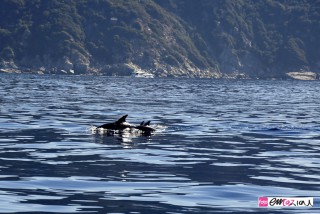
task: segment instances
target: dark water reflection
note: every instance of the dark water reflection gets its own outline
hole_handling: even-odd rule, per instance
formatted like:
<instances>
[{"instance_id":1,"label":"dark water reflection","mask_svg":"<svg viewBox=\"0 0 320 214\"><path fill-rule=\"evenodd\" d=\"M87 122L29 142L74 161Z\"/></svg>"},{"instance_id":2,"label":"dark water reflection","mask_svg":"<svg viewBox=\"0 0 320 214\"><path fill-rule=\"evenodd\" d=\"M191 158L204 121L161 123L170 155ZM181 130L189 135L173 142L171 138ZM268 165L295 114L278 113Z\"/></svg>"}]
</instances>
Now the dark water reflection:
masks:
<instances>
[{"instance_id":1,"label":"dark water reflection","mask_svg":"<svg viewBox=\"0 0 320 214\"><path fill-rule=\"evenodd\" d=\"M320 86L317 82L271 81L234 81L114 78L100 77L39 76L25 75L4 75L0 76L0 208L1 213L22 212L26 213L43 212L68 213L207 213L216 212L319 213L320 157L320 129L319 121ZM130 133L111 136L91 132L89 127L114 120L125 114L129 114L128 121L137 124L144 120L151 120L160 130L151 136L143 136ZM258 208L257 200L259 196L311 196L315 197L315 207L308 209L266 209Z\"/></svg>"}]
</instances>

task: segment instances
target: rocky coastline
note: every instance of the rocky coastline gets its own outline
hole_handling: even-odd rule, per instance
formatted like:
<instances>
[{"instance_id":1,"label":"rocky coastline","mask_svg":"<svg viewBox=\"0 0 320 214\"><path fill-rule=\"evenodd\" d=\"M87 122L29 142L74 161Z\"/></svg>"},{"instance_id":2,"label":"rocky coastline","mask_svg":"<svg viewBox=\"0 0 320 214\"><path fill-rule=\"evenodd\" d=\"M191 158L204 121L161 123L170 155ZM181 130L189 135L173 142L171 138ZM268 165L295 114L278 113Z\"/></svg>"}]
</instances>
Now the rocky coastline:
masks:
<instances>
[{"instance_id":1,"label":"rocky coastline","mask_svg":"<svg viewBox=\"0 0 320 214\"><path fill-rule=\"evenodd\" d=\"M288 72L283 76L265 77L249 76L247 73L238 71L226 73L221 73L220 71L204 70L197 68L188 67L188 68L170 66L170 65L157 64L157 68L150 68L144 69L132 62L112 65L108 65L93 67L89 65L79 65L75 67L85 67L85 70L75 71L73 64L69 61L66 62L55 66L50 65L46 66L31 66L33 67L18 66L13 62L6 62L1 64L0 69L0 73L6 73L39 74L74 75L121 76L141 77L150 78L158 77L187 78L202 78L225 79L283 79L306 80L320 80L320 75L319 73L301 69L298 71Z\"/></svg>"}]
</instances>

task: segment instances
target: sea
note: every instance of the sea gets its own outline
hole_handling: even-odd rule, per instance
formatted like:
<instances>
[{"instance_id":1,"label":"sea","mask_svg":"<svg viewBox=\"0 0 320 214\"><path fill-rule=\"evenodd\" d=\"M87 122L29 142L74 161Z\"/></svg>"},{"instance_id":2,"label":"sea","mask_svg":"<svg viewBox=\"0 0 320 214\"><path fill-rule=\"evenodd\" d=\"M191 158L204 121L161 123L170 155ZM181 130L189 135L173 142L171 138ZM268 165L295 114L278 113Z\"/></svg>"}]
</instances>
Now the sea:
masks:
<instances>
[{"instance_id":1,"label":"sea","mask_svg":"<svg viewBox=\"0 0 320 214\"><path fill-rule=\"evenodd\" d=\"M39 75L23 74L0 74L0 213L93 213L128 214L242 213L320 213L320 81L268 80L226 80L204 79L111 77L98 76ZM112 134L96 131L94 127L115 121L127 113L127 123L139 124L143 121L151 121L151 126L157 130L149 136L130 131L116 132ZM268 198L313 197L313 206L260 206L260 197Z\"/></svg>"}]
</instances>

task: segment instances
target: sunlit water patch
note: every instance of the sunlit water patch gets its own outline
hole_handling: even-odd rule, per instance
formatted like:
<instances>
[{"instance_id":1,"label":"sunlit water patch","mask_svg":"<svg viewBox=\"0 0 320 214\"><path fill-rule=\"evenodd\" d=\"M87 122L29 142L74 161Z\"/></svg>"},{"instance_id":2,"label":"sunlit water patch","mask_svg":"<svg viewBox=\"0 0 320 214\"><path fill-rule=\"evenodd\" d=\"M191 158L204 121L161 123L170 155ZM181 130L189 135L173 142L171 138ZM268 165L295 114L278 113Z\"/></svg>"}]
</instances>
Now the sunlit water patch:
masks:
<instances>
[{"instance_id":1,"label":"sunlit water patch","mask_svg":"<svg viewBox=\"0 0 320 214\"><path fill-rule=\"evenodd\" d=\"M34 212L77 213L186 213L238 212L269 213L268 209L258 208L258 196L308 196L315 197L315 207L307 209L272 209L274 213L319 213L320 155L320 126L318 122L320 97L318 82L270 81L227 81L184 79L146 79L103 77L11 75L1 74L0 79L0 200L0 213ZM125 114L129 114L127 121L133 124L139 124L143 121L151 120L155 132L147 136L135 131L129 131L110 133L95 128L99 125L114 121Z\"/></svg>"}]
</instances>

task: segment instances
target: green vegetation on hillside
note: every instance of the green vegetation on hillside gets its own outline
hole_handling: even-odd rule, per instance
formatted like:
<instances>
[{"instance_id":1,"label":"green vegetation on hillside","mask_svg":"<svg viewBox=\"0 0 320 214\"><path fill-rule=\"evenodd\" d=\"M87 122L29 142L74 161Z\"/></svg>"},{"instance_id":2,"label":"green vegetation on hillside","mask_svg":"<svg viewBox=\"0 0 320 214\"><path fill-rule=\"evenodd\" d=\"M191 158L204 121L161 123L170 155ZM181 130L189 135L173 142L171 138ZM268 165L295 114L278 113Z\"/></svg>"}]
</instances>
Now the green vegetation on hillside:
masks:
<instances>
[{"instance_id":1,"label":"green vegetation on hillside","mask_svg":"<svg viewBox=\"0 0 320 214\"><path fill-rule=\"evenodd\" d=\"M239 72L251 76L273 77L282 76L287 72L303 69L318 72L320 68L320 43L317 37L320 30L320 1L296 0L201 0L134 0L130 1L122 0L1 0L0 5L0 61L2 67L8 66L8 61L23 69L46 68L46 72L53 72L70 69L76 73L103 72L110 66L131 63L156 74L160 76L176 72L175 75L191 75L199 69L215 73L229 74Z\"/></svg>"}]
</instances>

